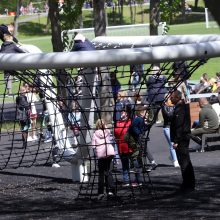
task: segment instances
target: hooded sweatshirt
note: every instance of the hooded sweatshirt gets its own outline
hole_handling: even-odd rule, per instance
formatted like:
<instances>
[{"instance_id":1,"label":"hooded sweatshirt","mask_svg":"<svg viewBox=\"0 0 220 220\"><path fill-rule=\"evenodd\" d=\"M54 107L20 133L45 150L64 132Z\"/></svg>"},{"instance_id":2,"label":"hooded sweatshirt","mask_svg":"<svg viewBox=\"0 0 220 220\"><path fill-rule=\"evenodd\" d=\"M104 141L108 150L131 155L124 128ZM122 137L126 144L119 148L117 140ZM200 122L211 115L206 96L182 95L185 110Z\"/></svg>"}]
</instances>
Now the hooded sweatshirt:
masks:
<instances>
[{"instance_id":1,"label":"hooded sweatshirt","mask_svg":"<svg viewBox=\"0 0 220 220\"><path fill-rule=\"evenodd\" d=\"M22 50L17 46L16 45L14 42L8 41L4 41L6 42L2 42L4 43L2 44L0 52L3 53L24 53L24 51Z\"/></svg>"},{"instance_id":2,"label":"hooded sweatshirt","mask_svg":"<svg viewBox=\"0 0 220 220\"><path fill-rule=\"evenodd\" d=\"M96 149L95 150L96 155L98 159L100 158L104 158L113 155L115 155L114 149L112 143L111 145L110 131L111 130L107 129L104 130L99 129L95 131L92 138L92 148Z\"/></svg>"}]
</instances>

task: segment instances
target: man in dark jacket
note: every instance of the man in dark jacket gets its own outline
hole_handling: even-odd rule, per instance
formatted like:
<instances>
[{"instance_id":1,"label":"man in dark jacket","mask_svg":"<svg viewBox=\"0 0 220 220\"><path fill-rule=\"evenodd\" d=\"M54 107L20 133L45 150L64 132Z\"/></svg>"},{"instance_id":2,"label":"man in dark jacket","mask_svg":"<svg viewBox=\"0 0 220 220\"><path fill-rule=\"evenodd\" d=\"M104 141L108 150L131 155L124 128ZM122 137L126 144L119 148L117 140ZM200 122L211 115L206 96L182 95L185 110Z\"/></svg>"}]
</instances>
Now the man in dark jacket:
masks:
<instances>
[{"instance_id":1,"label":"man in dark jacket","mask_svg":"<svg viewBox=\"0 0 220 220\"><path fill-rule=\"evenodd\" d=\"M13 37L9 31L7 26L5 25L0 25L0 38L3 42L3 44L1 46L0 53L24 53L24 51L19 48L14 42L14 38ZM12 82L11 75L14 75L16 72L12 70L8 70L4 71L4 78L6 86L7 92L6 96L7 95L10 95L12 92Z\"/></svg>"},{"instance_id":2,"label":"man in dark jacket","mask_svg":"<svg viewBox=\"0 0 220 220\"><path fill-rule=\"evenodd\" d=\"M166 76L162 75L159 68L160 67L154 66L152 70L152 72L155 74L151 76L150 75L146 83L147 89L147 100L150 105L152 110L149 113L149 120L153 122L153 123L156 121L158 113L164 100L165 95L167 92L165 85L167 81L167 80Z\"/></svg>"},{"instance_id":3,"label":"man in dark jacket","mask_svg":"<svg viewBox=\"0 0 220 220\"><path fill-rule=\"evenodd\" d=\"M74 41L74 45L71 51L73 52L74 51L88 51L95 50L95 46L87 39L80 33L75 33Z\"/></svg>"},{"instance_id":4,"label":"man in dark jacket","mask_svg":"<svg viewBox=\"0 0 220 220\"><path fill-rule=\"evenodd\" d=\"M171 101L175 106L174 110L173 117L171 120L170 130L171 140L173 142L173 146L176 151L178 161L181 168L182 175L183 181L181 186L181 190L184 192L193 191L195 188L195 180L194 171L190 158L189 151L189 147L190 137L189 137L191 130L191 124L190 115L189 104L185 104L185 103L182 99L182 94L180 91L176 90L171 95Z\"/></svg>"}]
</instances>

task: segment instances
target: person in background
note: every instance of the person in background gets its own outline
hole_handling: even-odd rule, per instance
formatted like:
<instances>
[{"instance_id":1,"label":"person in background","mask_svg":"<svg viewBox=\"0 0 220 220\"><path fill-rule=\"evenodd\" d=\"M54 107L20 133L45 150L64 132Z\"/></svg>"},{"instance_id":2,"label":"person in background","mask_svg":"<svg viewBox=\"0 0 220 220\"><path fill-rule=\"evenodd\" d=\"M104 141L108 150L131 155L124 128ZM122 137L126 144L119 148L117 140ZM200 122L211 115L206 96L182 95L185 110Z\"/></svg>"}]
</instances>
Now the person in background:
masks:
<instances>
[{"instance_id":1,"label":"person in background","mask_svg":"<svg viewBox=\"0 0 220 220\"><path fill-rule=\"evenodd\" d=\"M116 102L118 94L118 93L121 89L121 85L119 81L119 79L118 81L116 74L117 76L117 70L114 70L116 71L110 73L110 79L112 90L114 101Z\"/></svg>"},{"instance_id":2,"label":"person in background","mask_svg":"<svg viewBox=\"0 0 220 220\"><path fill-rule=\"evenodd\" d=\"M124 137L128 129L131 124L131 119L129 114L127 113L126 108L122 111L121 115L121 119L116 122L116 127L115 125L114 133L119 152L120 157L122 165L123 182L124 186L129 186L130 184L130 177L129 173L130 167L130 155L132 154L132 150L133 149L129 148L128 143L125 142Z\"/></svg>"},{"instance_id":3,"label":"person in background","mask_svg":"<svg viewBox=\"0 0 220 220\"><path fill-rule=\"evenodd\" d=\"M19 48L14 42L14 38L13 37L9 31L7 26L5 25L0 25L0 38L3 42L1 46L0 53L24 53L24 51ZM12 70L5 70L4 73L4 78L6 86L7 91L6 92L6 96L12 95L12 76L16 74L16 71Z\"/></svg>"},{"instance_id":4,"label":"person in background","mask_svg":"<svg viewBox=\"0 0 220 220\"><path fill-rule=\"evenodd\" d=\"M187 64L185 62L181 61L180 62L176 62L173 64L174 74L174 81L176 85L179 82L181 82L177 88L182 94L182 98L187 104L189 101L189 97L190 91L188 87L188 81L187 83L188 73Z\"/></svg>"},{"instance_id":5,"label":"person in background","mask_svg":"<svg viewBox=\"0 0 220 220\"><path fill-rule=\"evenodd\" d=\"M207 91L208 89L209 91L210 86L208 74L206 73L204 73L200 78L200 82L199 84L195 86L195 92L199 94L199 93L203 93Z\"/></svg>"},{"instance_id":6,"label":"person in background","mask_svg":"<svg viewBox=\"0 0 220 220\"><path fill-rule=\"evenodd\" d=\"M77 137L79 136L80 128L81 112L80 112L78 104L74 101L71 104L71 109L73 109L69 112L68 117L69 122L70 126L70 128L73 132L73 144L75 147L78 143Z\"/></svg>"},{"instance_id":7,"label":"person in background","mask_svg":"<svg viewBox=\"0 0 220 220\"><path fill-rule=\"evenodd\" d=\"M127 105L129 101L128 101L126 96L127 96L125 91L119 91L117 95L117 97L115 105L114 113L114 117L113 117L115 122L119 121L121 118L122 111L124 110L126 105Z\"/></svg>"},{"instance_id":8,"label":"person in background","mask_svg":"<svg viewBox=\"0 0 220 220\"><path fill-rule=\"evenodd\" d=\"M74 34L74 39L73 37L74 42L73 49L72 47L71 52L78 51L90 51L95 50L95 47L92 43L92 42L87 39L83 34L76 32Z\"/></svg>"},{"instance_id":9,"label":"person in background","mask_svg":"<svg viewBox=\"0 0 220 220\"><path fill-rule=\"evenodd\" d=\"M174 148L173 147L173 143L171 142L170 135L170 126L171 120L173 116L174 109L174 105L171 102L170 97L169 97L162 107L162 115L164 120L163 129L164 135L166 139L169 146L170 153L170 157L173 163L174 167L179 167L179 164L177 158L176 152Z\"/></svg>"},{"instance_id":10,"label":"person in background","mask_svg":"<svg viewBox=\"0 0 220 220\"><path fill-rule=\"evenodd\" d=\"M165 95L167 92L165 85L167 81L167 80L166 76L162 74L159 67L158 66L154 66L152 70L153 74L154 75L149 76L149 77L146 83L147 89L147 100L151 108L151 110L149 113L149 120L156 122L159 111L164 100Z\"/></svg>"},{"instance_id":11,"label":"person in background","mask_svg":"<svg viewBox=\"0 0 220 220\"><path fill-rule=\"evenodd\" d=\"M110 131L107 127L103 119L98 119L96 123L96 129L93 134L92 139L92 147L95 151L95 154L98 159L98 171L99 175L98 180L98 200L101 200L104 196L104 184L105 182L107 196L112 196L115 192L115 188L113 178L110 170L111 164L115 154L113 145L111 143L110 136L111 132Z\"/></svg>"},{"instance_id":12,"label":"person in background","mask_svg":"<svg viewBox=\"0 0 220 220\"><path fill-rule=\"evenodd\" d=\"M26 88L23 86L21 86L19 91L19 95L16 97L17 115L20 124L22 135L23 147L26 147L27 144L28 130L30 126L30 122L29 113L30 109L29 104L27 100L26 93Z\"/></svg>"},{"instance_id":13,"label":"person in background","mask_svg":"<svg viewBox=\"0 0 220 220\"><path fill-rule=\"evenodd\" d=\"M30 113L31 127L29 133L28 131L28 136L27 141L37 141L38 139L36 131L37 117L38 117L36 108L35 104L38 100L35 88L31 85L27 83L24 84L24 85L26 89L26 94L27 100L30 106Z\"/></svg>"},{"instance_id":14,"label":"person in background","mask_svg":"<svg viewBox=\"0 0 220 220\"><path fill-rule=\"evenodd\" d=\"M216 75L215 79L216 77L216 81L220 81L220 72L217 72Z\"/></svg>"},{"instance_id":15,"label":"person in background","mask_svg":"<svg viewBox=\"0 0 220 220\"><path fill-rule=\"evenodd\" d=\"M199 122L197 126L191 130L191 134L190 136L192 139L193 140L200 145L202 144L202 142L201 138L203 134L216 133L219 128L219 118L215 111L212 107L210 103L208 102L207 98L203 97L199 99L199 105L201 109L199 113ZM200 146L199 146L200 148L202 147Z\"/></svg>"},{"instance_id":16,"label":"person in background","mask_svg":"<svg viewBox=\"0 0 220 220\"><path fill-rule=\"evenodd\" d=\"M129 83L132 91L135 92L138 85L140 81L140 77L138 72L137 71L133 71L131 74Z\"/></svg>"},{"instance_id":17,"label":"person in background","mask_svg":"<svg viewBox=\"0 0 220 220\"><path fill-rule=\"evenodd\" d=\"M195 179L194 170L190 159L189 150L190 135L191 131L191 126L190 113L189 104L186 104L182 98L182 93L177 90L172 93L170 98L173 105L175 105L175 106L172 119L171 118L170 131L171 140L173 143L173 147L176 151L178 162L180 166L183 180L180 188L180 192L185 193L187 193L195 190Z\"/></svg>"}]
</instances>

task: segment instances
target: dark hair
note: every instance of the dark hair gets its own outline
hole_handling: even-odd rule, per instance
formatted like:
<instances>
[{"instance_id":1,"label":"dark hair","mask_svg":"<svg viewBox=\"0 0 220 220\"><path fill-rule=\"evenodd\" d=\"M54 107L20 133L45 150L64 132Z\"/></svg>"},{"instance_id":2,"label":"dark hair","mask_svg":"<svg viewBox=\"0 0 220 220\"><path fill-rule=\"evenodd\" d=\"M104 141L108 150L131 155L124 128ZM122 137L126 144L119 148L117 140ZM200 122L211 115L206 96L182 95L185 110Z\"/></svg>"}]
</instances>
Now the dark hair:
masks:
<instances>
[{"instance_id":1,"label":"dark hair","mask_svg":"<svg viewBox=\"0 0 220 220\"><path fill-rule=\"evenodd\" d=\"M214 95L211 95L209 99L209 103L212 104L219 103L218 97Z\"/></svg>"},{"instance_id":2,"label":"dark hair","mask_svg":"<svg viewBox=\"0 0 220 220\"><path fill-rule=\"evenodd\" d=\"M178 90L176 90L172 93L179 99L183 98L182 97L182 92Z\"/></svg>"}]
</instances>

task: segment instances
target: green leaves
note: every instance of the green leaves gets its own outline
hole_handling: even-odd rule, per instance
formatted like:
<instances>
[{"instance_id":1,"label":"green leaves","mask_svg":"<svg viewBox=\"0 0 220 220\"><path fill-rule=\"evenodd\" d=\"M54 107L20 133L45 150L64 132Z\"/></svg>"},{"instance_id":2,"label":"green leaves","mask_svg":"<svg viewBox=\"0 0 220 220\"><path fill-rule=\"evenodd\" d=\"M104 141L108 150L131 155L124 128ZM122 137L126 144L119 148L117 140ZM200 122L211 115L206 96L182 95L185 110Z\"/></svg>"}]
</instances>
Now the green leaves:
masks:
<instances>
[{"instance_id":1,"label":"green leaves","mask_svg":"<svg viewBox=\"0 0 220 220\"><path fill-rule=\"evenodd\" d=\"M81 27L80 26L80 18L82 14L82 9L84 1L85 0L66 0L65 3L60 10L60 18L61 26L62 30L67 30L77 28ZM62 39L64 44L64 48L68 48L71 47L72 42L73 41L69 42L69 38L67 34L65 32L63 35L63 39Z\"/></svg>"},{"instance_id":2,"label":"green leaves","mask_svg":"<svg viewBox=\"0 0 220 220\"><path fill-rule=\"evenodd\" d=\"M180 14L181 8L181 4L182 0L161 0L159 5L161 14L160 13L161 19L161 20L167 22L169 24L170 24L174 16L175 17L179 12Z\"/></svg>"}]
</instances>

